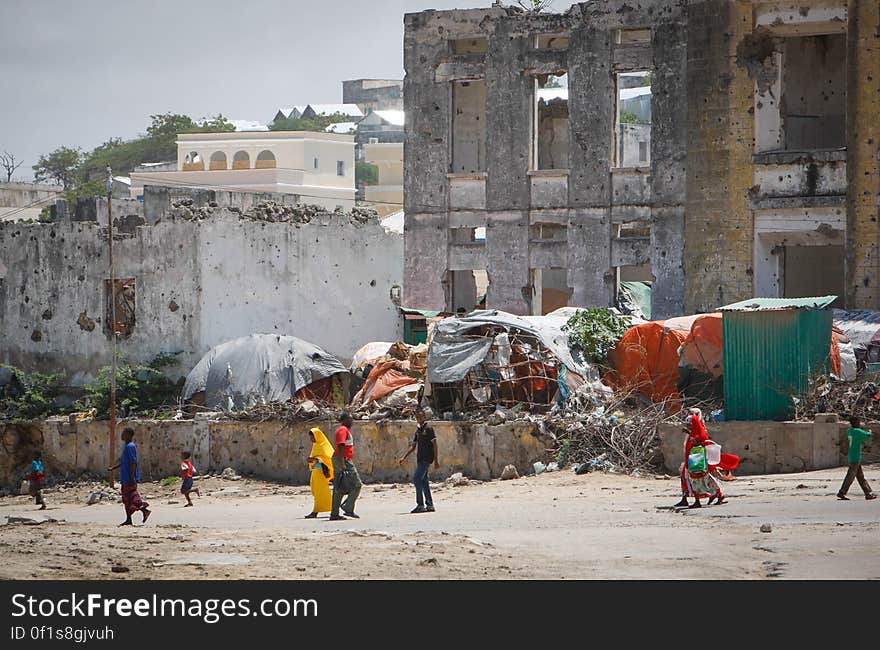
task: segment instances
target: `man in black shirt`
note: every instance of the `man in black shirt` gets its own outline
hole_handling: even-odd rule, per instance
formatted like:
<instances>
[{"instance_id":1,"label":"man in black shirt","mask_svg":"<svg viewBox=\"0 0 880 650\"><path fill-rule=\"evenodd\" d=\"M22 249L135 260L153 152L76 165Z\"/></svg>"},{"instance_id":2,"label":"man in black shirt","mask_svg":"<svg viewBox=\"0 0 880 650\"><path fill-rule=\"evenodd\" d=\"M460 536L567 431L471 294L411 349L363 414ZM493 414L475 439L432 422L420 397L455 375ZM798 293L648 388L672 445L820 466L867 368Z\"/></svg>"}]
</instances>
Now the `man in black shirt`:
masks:
<instances>
[{"instance_id":1,"label":"man in black shirt","mask_svg":"<svg viewBox=\"0 0 880 650\"><path fill-rule=\"evenodd\" d=\"M418 424L412 443L406 452L399 460L400 466L417 447L417 466L413 479L416 490L416 496L417 506L410 513L435 512L429 485L428 469L433 461L435 469L439 469L437 440L433 428L427 425L426 417L423 411L418 410L415 417Z\"/></svg>"}]
</instances>

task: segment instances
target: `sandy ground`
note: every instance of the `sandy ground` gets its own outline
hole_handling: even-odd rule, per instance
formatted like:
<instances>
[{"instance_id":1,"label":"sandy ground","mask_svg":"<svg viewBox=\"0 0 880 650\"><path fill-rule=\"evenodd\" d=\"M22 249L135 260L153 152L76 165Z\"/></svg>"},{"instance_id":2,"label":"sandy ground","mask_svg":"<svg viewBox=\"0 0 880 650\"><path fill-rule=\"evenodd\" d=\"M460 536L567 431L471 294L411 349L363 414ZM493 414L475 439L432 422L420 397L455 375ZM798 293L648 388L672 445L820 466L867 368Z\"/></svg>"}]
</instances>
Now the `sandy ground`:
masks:
<instances>
[{"instance_id":1,"label":"sandy ground","mask_svg":"<svg viewBox=\"0 0 880 650\"><path fill-rule=\"evenodd\" d=\"M409 514L415 500L411 485L365 484L356 508L361 519L336 522L303 519L312 503L308 488L247 479L232 482L213 477L197 481L203 495L188 509L176 486L144 483L140 490L155 512L146 524L118 529L123 507L112 500L84 506L95 484L45 490L48 509L40 513L26 496L0 498L0 578L27 579L241 579L484 579L880 579L880 500L866 501L856 483L847 502L834 498L845 468L794 474L742 477L724 484L729 503L680 513L665 508L679 499L677 477L633 476L599 473L576 476L570 470L455 487L439 484L433 487L437 513ZM866 476L875 489L880 489L880 465L866 466ZM766 522L772 532L759 531Z\"/></svg>"}]
</instances>

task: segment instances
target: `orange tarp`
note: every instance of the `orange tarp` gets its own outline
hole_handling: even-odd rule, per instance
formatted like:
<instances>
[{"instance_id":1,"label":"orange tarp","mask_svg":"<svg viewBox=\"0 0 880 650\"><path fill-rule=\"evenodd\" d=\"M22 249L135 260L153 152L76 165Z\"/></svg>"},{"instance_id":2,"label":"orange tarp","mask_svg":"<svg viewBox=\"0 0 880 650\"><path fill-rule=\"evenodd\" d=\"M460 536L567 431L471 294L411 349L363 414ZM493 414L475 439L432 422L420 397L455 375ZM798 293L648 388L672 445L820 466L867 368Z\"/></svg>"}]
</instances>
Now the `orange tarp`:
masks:
<instances>
[{"instance_id":1,"label":"orange tarp","mask_svg":"<svg viewBox=\"0 0 880 650\"><path fill-rule=\"evenodd\" d=\"M715 378L723 375L722 313L712 313L673 318L663 321L654 321L638 325L629 329L608 357L613 369L604 376L605 381L618 389L637 389L655 402L680 398L677 389L679 374L678 368L680 360L686 365L697 369ZM831 339L830 358L832 372L839 376L840 370L839 332L832 331Z\"/></svg>"},{"instance_id":2,"label":"orange tarp","mask_svg":"<svg viewBox=\"0 0 880 650\"><path fill-rule=\"evenodd\" d=\"M693 323L700 315L644 323L630 328L609 355L609 361L614 369L604 376L607 382L619 389L637 389L656 402L672 397L677 397L679 348L687 336Z\"/></svg>"},{"instance_id":3,"label":"orange tarp","mask_svg":"<svg viewBox=\"0 0 880 650\"><path fill-rule=\"evenodd\" d=\"M410 362L392 359L377 362L372 369L364 384L352 401L352 405L361 406L382 398L399 388L420 381L417 377L405 373L410 370Z\"/></svg>"},{"instance_id":4,"label":"orange tarp","mask_svg":"<svg viewBox=\"0 0 880 650\"><path fill-rule=\"evenodd\" d=\"M723 373L722 313L703 314L695 320L683 344L681 356L682 365L693 367L714 378L720 377Z\"/></svg>"}]
</instances>

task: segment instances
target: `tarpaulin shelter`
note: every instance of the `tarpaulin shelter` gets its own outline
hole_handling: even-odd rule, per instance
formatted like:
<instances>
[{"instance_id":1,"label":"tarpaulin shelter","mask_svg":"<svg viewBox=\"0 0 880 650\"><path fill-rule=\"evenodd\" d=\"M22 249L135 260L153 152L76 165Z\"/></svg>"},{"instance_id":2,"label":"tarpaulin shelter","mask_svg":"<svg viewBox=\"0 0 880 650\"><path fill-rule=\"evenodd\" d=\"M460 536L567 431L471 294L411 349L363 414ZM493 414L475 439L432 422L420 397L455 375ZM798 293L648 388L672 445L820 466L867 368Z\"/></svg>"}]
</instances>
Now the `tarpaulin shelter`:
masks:
<instances>
[{"instance_id":1,"label":"tarpaulin shelter","mask_svg":"<svg viewBox=\"0 0 880 650\"><path fill-rule=\"evenodd\" d=\"M630 328L608 357L613 369L604 378L619 389L637 389L654 401L673 400L672 409L676 408L678 399L683 395L705 399L723 396L724 361L723 319L721 311L643 323ZM839 333L832 332L829 353L830 366L835 376L845 379L853 379L854 361L847 339Z\"/></svg>"},{"instance_id":2,"label":"tarpaulin shelter","mask_svg":"<svg viewBox=\"0 0 880 650\"><path fill-rule=\"evenodd\" d=\"M476 404L513 403L550 404L555 399L564 399L571 390L587 382L598 382L598 375L580 351L570 346L568 334L562 329L568 320L566 316L519 316L496 310L476 310L465 316L447 318L436 322L428 351L426 395L431 395L434 403L442 409L460 407L471 401Z\"/></svg>"},{"instance_id":3,"label":"tarpaulin shelter","mask_svg":"<svg viewBox=\"0 0 880 650\"><path fill-rule=\"evenodd\" d=\"M184 385L182 396L184 400L201 403L209 408L238 409L262 403L281 402L293 399L310 399L342 405L347 387L348 371L341 362L318 346L293 336L270 334L254 334L223 343L209 350L190 372Z\"/></svg>"},{"instance_id":4,"label":"tarpaulin shelter","mask_svg":"<svg viewBox=\"0 0 880 650\"><path fill-rule=\"evenodd\" d=\"M609 360L612 370L606 373L605 379L618 389L635 389L656 402L678 397L677 386L679 375L679 349L689 334L692 326L702 315L693 315L643 323L630 328L609 355Z\"/></svg>"},{"instance_id":5,"label":"tarpaulin shelter","mask_svg":"<svg viewBox=\"0 0 880 650\"><path fill-rule=\"evenodd\" d=\"M366 360L362 367L369 370L364 383L351 402L352 408L359 408L381 399L400 389L423 381L425 376L427 347L425 344L411 345L398 341L390 346L381 356Z\"/></svg>"},{"instance_id":6,"label":"tarpaulin shelter","mask_svg":"<svg viewBox=\"0 0 880 650\"><path fill-rule=\"evenodd\" d=\"M682 343L679 362L677 390L679 394L704 399L721 398L723 394L723 357L722 316L719 312L699 316L693 321L690 330Z\"/></svg>"},{"instance_id":7,"label":"tarpaulin shelter","mask_svg":"<svg viewBox=\"0 0 880 650\"><path fill-rule=\"evenodd\" d=\"M833 325L838 328L849 340L852 344L859 368L863 369L867 363L875 363L880 362L880 311L861 310L853 311L847 311L839 309L833 309Z\"/></svg>"}]
</instances>

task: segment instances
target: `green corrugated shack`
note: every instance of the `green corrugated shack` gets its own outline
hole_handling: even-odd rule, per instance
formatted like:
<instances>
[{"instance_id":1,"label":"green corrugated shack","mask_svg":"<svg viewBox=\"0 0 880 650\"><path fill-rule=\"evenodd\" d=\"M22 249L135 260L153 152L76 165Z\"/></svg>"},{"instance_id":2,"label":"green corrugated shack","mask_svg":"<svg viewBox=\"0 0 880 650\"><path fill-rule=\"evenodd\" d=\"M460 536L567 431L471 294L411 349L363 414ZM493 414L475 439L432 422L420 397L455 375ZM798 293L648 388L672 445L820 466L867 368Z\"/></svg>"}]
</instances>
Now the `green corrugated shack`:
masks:
<instances>
[{"instance_id":1,"label":"green corrugated shack","mask_svg":"<svg viewBox=\"0 0 880 650\"><path fill-rule=\"evenodd\" d=\"M831 303L836 300L836 296L793 298L755 298L721 307L723 338L725 420L784 420L794 415L793 395L803 393L812 375L828 372L832 323Z\"/></svg>"}]
</instances>

